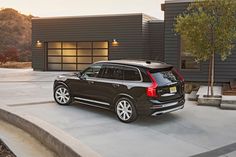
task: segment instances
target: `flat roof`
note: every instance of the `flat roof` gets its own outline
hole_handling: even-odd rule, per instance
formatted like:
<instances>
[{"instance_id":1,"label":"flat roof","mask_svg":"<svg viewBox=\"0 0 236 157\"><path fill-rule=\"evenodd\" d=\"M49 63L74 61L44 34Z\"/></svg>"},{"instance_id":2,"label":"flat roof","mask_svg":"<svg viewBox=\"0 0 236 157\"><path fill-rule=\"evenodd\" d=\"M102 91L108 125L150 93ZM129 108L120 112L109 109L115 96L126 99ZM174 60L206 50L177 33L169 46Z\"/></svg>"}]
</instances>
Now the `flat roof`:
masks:
<instances>
[{"instance_id":1,"label":"flat roof","mask_svg":"<svg viewBox=\"0 0 236 157\"><path fill-rule=\"evenodd\" d=\"M194 2L196 0L165 0L165 3L185 3Z\"/></svg>"},{"instance_id":2,"label":"flat roof","mask_svg":"<svg viewBox=\"0 0 236 157\"><path fill-rule=\"evenodd\" d=\"M151 23L163 23L165 21L163 20L151 20L147 22Z\"/></svg>"},{"instance_id":3,"label":"flat roof","mask_svg":"<svg viewBox=\"0 0 236 157\"><path fill-rule=\"evenodd\" d=\"M144 13L130 13L126 14L109 14L93 15L89 15L73 16L65 16L49 17L38 17L32 18L33 20L48 19L59 19L74 18L85 18L100 17L112 17L127 16L139 16L137 15L143 16L147 16L154 19L158 19L157 18L150 16Z\"/></svg>"}]
</instances>

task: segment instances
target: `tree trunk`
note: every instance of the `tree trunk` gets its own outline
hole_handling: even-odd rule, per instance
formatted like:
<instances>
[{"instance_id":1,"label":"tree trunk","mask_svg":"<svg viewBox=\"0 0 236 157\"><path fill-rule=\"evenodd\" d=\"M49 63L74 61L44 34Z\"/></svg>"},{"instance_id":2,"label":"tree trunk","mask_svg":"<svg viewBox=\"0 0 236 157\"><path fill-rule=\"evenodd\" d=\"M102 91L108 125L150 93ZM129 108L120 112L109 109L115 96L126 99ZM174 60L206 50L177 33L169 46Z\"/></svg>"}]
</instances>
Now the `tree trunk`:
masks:
<instances>
[{"instance_id":1,"label":"tree trunk","mask_svg":"<svg viewBox=\"0 0 236 157\"><path fill-rule=\"evenodd\" d=\"M214 88L214 76L215 72L214 74L215 70L214 72L215 68L215 65L214 67L215 63L215 54L213 51L211 58L212 56L211 61L211 97L215 96L214 95L213 86Z\"/></svg>"},{"instance_id":2,"label":"tree trunk","mask_svg":"<svg viewBox=\"0 0 236 157\"><path fill-rule=\"evenodd\" d=\"M214 25L212 25L211 30L212 34L211 35L211 39L212 39L211 43L213 47L211 54L211 84L210 82L211 88L211 97L215 96L214 95L213 87L214 85L214 73L215 65L214 67L215 63L215 34Z\"/></svg>"},{"instance_id":3,"label":"tree trunk","mask_svg":"<svg viewBox=\"0 0 236 157\"><path fill-rule=\"evenodd\" d=\"M212 67L211 69L212 65L211 67L212 63L212 57L210 57L208 68L208 85L207 96L210 96L210 92L211 80L211 75Z\"/></svg>"}]
</instances>

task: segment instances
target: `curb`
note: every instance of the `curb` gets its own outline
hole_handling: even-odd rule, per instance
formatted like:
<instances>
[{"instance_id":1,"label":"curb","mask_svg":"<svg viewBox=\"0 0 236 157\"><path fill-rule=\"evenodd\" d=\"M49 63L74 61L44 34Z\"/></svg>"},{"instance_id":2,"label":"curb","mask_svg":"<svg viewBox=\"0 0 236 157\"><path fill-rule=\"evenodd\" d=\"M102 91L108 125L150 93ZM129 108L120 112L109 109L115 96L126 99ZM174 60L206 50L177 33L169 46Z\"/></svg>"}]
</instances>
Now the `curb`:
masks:
<instances>
[{"instance_id":1,"label":"curb","mask_svg":"<svg viewBox=\"0 0 236 157\"><path fill-rule=\"evenodd\" d=\"M39 141L45 146L49 149L54 152L60 157L101 157L100 155L91 149L87 146L81 143L75 138L69 135L63 131L42 120L32 116L25 114L21 114L14 111L7 107L1 107L0 110L0 119L4 120L13 125L27 132Z\"/></svg>"},{"instance_id":2,"label":"curb","mask_svg":"<svg viewBox=\"0 0 236 157\"><path fill-rule=\"evenodd\" d=\"M221 109L232 110L236 110L236 105L235 104L225 103L221 103L220 107Z\"/></svg>"}]
</instances>

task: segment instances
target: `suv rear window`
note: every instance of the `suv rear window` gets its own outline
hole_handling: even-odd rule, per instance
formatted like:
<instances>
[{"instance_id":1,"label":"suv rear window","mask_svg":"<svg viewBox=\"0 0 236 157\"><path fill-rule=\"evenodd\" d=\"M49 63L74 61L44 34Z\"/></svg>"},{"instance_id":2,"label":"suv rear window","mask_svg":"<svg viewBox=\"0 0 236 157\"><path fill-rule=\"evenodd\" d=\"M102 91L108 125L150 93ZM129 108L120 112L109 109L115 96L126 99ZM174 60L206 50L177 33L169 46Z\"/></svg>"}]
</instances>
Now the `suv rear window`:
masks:
<instances>
[{"instance_id":1,"label":"suv rear window","mask_svg":"<svg viewBox=\"0 0 236 157\"><path fill-rule=\"evenodd\" d=\"M124 80L131 81L140 81L141 79L140 74L138 70L134 68L125 67L124 70Z\"/></svg>"},{"instance_id":2,"label":"suv rear window","mask_svg":"<svg viewBox=\"0 0 236 157\"><path fill-rule=\"evenodd\" d=\"M157 81L159 87L160 86L164 86L178 82L178 77L170 70L168 71L155 72L151 73L154 79Z\"/></svg>"},{"instance_id":3,"label":"suv rear window","mask_svg":"<svg viewBox=\"0 0 236 157\"><path fill-rule=\"evenodd\" d=\"M103 78L110 79L122 80L123 78L123 71L121 67L117 66L103 66L101 70L101 76L99 77Z\"/></svg>"}]
</instances>

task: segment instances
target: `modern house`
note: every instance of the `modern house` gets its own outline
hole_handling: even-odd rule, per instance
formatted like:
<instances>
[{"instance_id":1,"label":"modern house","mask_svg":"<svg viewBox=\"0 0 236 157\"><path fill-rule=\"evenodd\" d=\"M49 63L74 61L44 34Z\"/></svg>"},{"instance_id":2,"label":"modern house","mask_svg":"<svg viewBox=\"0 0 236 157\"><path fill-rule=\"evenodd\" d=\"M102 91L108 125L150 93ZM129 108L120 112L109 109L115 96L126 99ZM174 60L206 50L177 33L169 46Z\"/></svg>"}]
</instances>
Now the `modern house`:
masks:
<instances>
[{"instance_id":1,"label":"modern house","mask_svg":"<svg viewBox=\"0 0 236 157\"><path fill-rule=\"evenodd\" d=\"M92 63L100 60L129 59L152 59L163 60L163 43L164 25L162 21L144 14L126 14L122 15L115 15L93 16L71 17L40 18L32 19L32 25L33 61L33 69L46 71L49 70L82 70Z\"/></svg>"},{"instance_id":2,"label":"modern house","mask_svg":"<svg viewBox=\"0 0 236 157\"><path fill-rule=\"evenodd\" d=\"M162 21L144 14L131 14L95 16L67 17L39 18L34 18L32 21L32 28L33 58L32 56L34 70L48 71L63 70L67 71L70 70L74 71L83 69L92 63L101 60L126 59L146 59L163 61L173 65L182 73L187 81L200 81L207 82L208 74L208 62L197 63L190 53L186 52L183 39L173 31L174 29L175 18L180 14L184 12L192 0L166 0L164 4L162 4L162 9L164 12L164 21ZM225 61L221 61L219 56L216 56L216 82L228 82L231 80L236 78L236 49L234 49L231 56Z\"/></svg>"},{"instance_id":3,"label":"modern house","mask_svg":"<svg viewBox=\"0 0 236 157\"><path fill-rule=\"evenodd\" d=\"M199 64L195 62L193 57L187 52L185 50L184 42L179 35L178 35L173 31L174 27L175 19L178 15L184 12L188 6L190 2L194 2L194 0L166 0L164 5L162 3L162 9L164 12L164 54L165 62L172 64L179 68L182 74L183 74L187 81L200 81L207 82L208 74L208 62L203 62ZM215 72L215 77L216 82L228 82L233 79L236 79L236 49L235 47L230 57L226 61L221 61L220 57L216 55Z\"/></svg>"}]
</instances>

